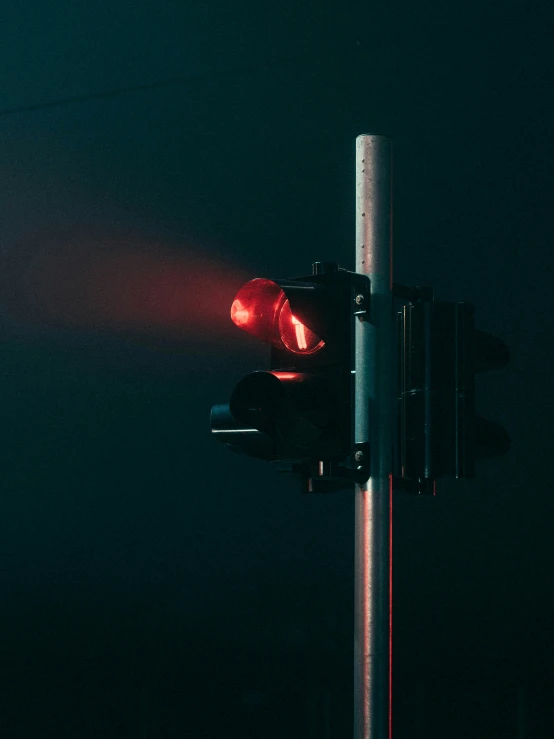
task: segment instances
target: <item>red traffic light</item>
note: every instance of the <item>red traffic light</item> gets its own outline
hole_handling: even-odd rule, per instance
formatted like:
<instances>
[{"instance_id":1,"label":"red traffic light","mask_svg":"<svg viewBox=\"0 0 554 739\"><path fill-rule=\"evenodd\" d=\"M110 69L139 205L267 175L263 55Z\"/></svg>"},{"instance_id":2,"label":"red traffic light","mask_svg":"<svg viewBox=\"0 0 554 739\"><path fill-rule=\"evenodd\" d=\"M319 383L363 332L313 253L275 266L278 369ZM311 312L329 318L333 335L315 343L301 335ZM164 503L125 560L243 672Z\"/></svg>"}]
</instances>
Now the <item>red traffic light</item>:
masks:
<instances>
[{"instance_id":1,"label":"red traffic light","mask_svg":"<svg viewBox=\"0 0 554 739\"><path fill-rule=\"evenodd\" d=\"M231 308L231 318L238 327L263 341L296 354L306 355L315 353L323 347L325 343L319 336L293 315L288 297L283 289L274 281L264 278L257 278L245 284L237 294Z\"/></svg>"}]
</instances>

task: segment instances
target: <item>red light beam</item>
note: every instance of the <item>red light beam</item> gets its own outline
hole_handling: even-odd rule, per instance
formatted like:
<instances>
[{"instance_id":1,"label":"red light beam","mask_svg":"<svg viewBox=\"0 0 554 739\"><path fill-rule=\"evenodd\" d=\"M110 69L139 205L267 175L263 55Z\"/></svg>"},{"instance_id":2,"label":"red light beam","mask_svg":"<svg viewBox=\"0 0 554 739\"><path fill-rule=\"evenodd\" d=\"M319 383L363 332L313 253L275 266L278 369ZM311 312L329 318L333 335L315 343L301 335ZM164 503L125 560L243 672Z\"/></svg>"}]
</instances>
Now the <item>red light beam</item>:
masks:
<instances>
[{"instance_id":1,"label":"red light beam","mask_svg":"<svg viewBox=\"0 0 554 739\"><path fill-rule=\"evenodd\" d=\"M117 241L97 243L54 244L30 245L7 256L4 252L0 281L0 309L4 315L22 325L132 332L141 335L154 335L212 340L214 336L230 333L227 307L246 276L230 264L225 264L219 256L211 258L198 252L187 255L176 250L127 239L122 243Z\"/></svg>"}]
</instances>

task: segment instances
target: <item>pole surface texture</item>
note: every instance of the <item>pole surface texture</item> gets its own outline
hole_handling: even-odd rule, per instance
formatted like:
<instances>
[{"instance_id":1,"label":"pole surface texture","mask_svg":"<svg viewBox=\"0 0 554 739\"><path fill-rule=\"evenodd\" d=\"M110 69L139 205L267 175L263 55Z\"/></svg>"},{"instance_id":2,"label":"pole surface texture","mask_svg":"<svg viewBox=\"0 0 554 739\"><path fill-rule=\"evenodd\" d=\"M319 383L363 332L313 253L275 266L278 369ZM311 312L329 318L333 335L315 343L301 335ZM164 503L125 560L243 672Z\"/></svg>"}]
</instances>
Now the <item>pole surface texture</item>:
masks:
<instances>
[{"instance_id":1,"label":"pole surface texture","mask_svg":"<svg viewBox=\"0 0 554 739\"><path fill-rule=\"evenodd\" d=\"M355 387L355 442L370 441L370 479L355 488L355 588L354 662L354 739L389 739L391 722L390 668L391 648L391 503L393 387L391 382L393 326L392 281L392 143L387 137L375 135L359 135L356 140L356 271L369 276L371 283L370 321L359 321L356 326Z\"/></svg>"}]
</instances>

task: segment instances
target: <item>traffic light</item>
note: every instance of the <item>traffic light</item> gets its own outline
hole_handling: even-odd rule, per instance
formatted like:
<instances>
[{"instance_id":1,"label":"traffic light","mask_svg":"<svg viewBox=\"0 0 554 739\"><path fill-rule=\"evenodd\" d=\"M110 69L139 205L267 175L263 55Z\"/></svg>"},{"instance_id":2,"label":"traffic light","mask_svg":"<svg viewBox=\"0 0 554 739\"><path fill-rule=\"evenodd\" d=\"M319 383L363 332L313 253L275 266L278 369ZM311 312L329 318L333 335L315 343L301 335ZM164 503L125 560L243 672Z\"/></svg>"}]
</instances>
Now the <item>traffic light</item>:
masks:
<instances>
[{"instance_id":1,"label":"traffic light","mask_svg":"<svg viewBox=\"0 0 554 739\"><path fill-rule=\"evenodd\" d=\"M212 406L211 433L229 448L263 460L280 463L281 470L299 474L305 492L327 492L367 481L370 473L368 442L353 437L355 398L354 385L355 321L370 321L370 278L340 268L336 263L315 262L312 275L289 279L256 278L243 285L231 305L231 318L238 327L271 346L269 368L249 374L237 383L228 404ZM504 367L509 360L509 350L502 340L475 329L473 304L436 301L432 288L411 288L394 284L393 295L406 303L397 315L398 355L397 431L395 445L395 484L418 494L434 494L438 477L473 478L477 459L505 454L511 445L507 431L500 425L476 415L475 376L482 371Z\"/></svg>"},{"instance_id":2,"label":"traffic light","mask_svg":"<svg viewBox=\"0 0 554 739\"><path fill-rule=\"evenodd\" d=\"M231 308L231 318L238 327L271 346L269 369L248 374L236 386L227 405L214 405L211 414L211 430L215 437L233 449L264 460L284 463L284 470L300 474L306 492L327 491L369 479L369 468L360 461L365 444L356 444L353 435L354 380L354 321L368 319L366 308L370 301L370 285L368 277L342 269L336 263L316 262L312 268L312 275L290 279L255 278L239 289Z\"/></svg>"},{"instance_id":3,"label":"traffic light","mask_svg":"<svg viewBox=\"0 0 554 739\"><path fill-rule=\"evenodd\" d=\"M468 303L435 302L431 288L410 289L396 286L396 296L409 299L398 316L398 418L397 475L409 489L421 494L435 493L435 478L447 476L456 478L475 477L476 459L504 455L510 448L510 439L504 427L476 415L475 378L478 372L505 367L509 360L509 349L501 339L475 329L474 306Z\"/></svg>"}]
</instances>

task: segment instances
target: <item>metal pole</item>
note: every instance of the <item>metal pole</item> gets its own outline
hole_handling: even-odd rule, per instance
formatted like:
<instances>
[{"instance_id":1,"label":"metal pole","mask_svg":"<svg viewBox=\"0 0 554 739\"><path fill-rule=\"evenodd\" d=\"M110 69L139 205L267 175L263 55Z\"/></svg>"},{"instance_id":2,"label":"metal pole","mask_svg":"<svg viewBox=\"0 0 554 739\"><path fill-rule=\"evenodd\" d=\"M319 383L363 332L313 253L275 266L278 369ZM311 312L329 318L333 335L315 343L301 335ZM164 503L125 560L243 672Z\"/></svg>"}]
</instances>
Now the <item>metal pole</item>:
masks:
<instances>
[{"instance_id":1,"label":"metal pole","mask_svg":"<svg viewBox=\"0 0 554 739\"><path fill-rule=\"evenodd\" d=\"M367 483L355 487L355 609L354 642L354 739L386 739L390 736L391 576L391 521L392 423L393 404L391 379L393 326L392 283L392 143L388 138L376 135L359 135L356 140L356 271L368 275L371 281L370 321L359 322L356 327L355 388L355 442L370 441L371 475Z\"/></svg>"}]
</instances>

